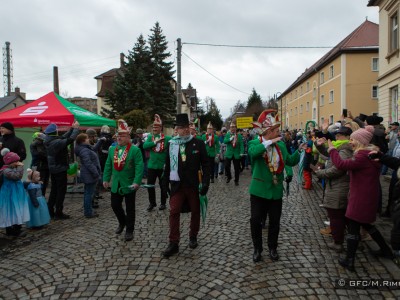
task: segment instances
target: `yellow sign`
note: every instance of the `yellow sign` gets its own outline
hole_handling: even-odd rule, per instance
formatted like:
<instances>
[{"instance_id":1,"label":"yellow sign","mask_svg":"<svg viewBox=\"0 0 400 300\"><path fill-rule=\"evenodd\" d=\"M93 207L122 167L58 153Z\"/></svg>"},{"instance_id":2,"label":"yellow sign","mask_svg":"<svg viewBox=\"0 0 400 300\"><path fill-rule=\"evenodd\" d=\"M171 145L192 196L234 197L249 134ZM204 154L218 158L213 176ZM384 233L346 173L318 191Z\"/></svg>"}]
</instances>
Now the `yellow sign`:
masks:
<instances>
[{"instance_id":1,"label":"yellow sign","mask_svg":"<svg viewBox=\"0 0 400 300\"><path fill-rule=\"evenodd\" d=\"M239 117L241 118L237 118L236 121L237 128L248 128L252 127L251 122L253 122L253 117Z\"/></svg>"}]
</instances>

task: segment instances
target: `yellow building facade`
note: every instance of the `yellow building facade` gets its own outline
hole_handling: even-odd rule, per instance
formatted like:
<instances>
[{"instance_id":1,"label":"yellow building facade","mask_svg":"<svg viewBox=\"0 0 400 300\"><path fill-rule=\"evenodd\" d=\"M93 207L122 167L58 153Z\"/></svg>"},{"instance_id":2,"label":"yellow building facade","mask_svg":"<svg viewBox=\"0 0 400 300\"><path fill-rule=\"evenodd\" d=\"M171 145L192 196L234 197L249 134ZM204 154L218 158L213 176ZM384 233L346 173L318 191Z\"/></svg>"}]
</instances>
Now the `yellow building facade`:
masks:
<instances>
[{"instance_id":1,"label":"yellow building facade","mask_svg":"<svg viewBox=\"0 0 400 300\"><path fill-rule=\"evenodd\" d=\"M340 120L344 108L351 112L354 117L361 113L368 115L378 112L378 64L379 60L378 53L378 24L366 21L318 61L310 67L288 88L278 97L283 129L303 129L307 121L312 120L321 125L327 118L330 124Z\"/></svg>"},{"instance_id":2,"label":"yellow building facade","mask_svg":"<svg viewBox=\"0 0 400 300\"><path fill-rule=\"evenodd\" d=\"M399 97L400 75L400 61L399 40L400 36L399 29L400 0L370 0L367 6L375 6L379 7L379 21L380 25L379 32L379 75L378 79L379 87L379 113L384 119L386 124L400 120L400 104Z\"/></svg>"}]
</instances>

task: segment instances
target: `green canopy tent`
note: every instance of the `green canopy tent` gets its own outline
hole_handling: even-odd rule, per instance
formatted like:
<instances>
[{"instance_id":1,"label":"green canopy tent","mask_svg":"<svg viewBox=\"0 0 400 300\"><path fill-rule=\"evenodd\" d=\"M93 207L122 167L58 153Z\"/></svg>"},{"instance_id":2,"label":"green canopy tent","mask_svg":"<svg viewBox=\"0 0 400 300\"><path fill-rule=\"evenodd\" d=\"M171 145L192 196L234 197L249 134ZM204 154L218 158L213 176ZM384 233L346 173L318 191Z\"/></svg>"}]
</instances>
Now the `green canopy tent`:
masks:
<instances>
[{"instance_id":1,"label":"green canopy tent","mask_svg":"<svg viewBox=\"0 0 400 300\"><path fill-rule=\"evenodd\" d=\"M55 123L58 127L70 127L75 119L79 122L81 127L100 127L104 125L107 125L111 127L116 127L116 121L106 118L82 108L68 101L56 93L51 92L38 99L25 105L16 108L2 113L0 113L0 123L7 122L12 122L15 127L45 127L51 123Z\"/></svg>"}]
</instances>

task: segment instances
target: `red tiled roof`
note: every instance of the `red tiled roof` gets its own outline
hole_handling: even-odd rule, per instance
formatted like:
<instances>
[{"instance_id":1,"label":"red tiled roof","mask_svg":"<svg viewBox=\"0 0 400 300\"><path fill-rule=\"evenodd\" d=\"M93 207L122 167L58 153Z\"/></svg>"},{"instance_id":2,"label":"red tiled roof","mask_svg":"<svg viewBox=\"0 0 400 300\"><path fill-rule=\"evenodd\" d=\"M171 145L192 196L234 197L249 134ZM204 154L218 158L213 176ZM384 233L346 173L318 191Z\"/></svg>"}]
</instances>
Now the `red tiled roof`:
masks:
<instances>
[{"instance_id":1,"label":"red tiled roof","mask_svg":"<svg viewBox=\"0 0 400 300\"><path fill-rule=\"evenodd\" d=\"M121 69L119 68L114 68L112 69L94 77L96 79L100 79L104 77L105 76L116 76L117 72Z\"/></svg>"},{"instance_id":2,"label":"red tiled roof","mask_svg":"<svg viewBox=\"0 0 400 300\"><path fill-rule=\"evenodd\" d=\"M370 51L374 51L378 52L379 44L379 25L370 21L366 20L356 29L320 59L310 67L306 69L304 73L282 93L281 97L291 90L301 82L312 75L339 56L343 53L350 52Z\"/></svg>"}]
</instances>

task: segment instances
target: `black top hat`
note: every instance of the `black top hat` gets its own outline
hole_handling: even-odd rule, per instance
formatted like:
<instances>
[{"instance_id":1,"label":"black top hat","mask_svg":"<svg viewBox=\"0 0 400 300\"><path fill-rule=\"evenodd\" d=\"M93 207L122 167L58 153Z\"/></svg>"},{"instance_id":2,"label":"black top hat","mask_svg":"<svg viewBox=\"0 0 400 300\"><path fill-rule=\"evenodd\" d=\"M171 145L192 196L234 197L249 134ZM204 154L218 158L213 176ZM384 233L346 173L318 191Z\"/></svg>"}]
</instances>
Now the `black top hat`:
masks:
<instances>
[{"instance_id":1,"label":"black top hat","mask_svg":"<svg viewBox=\"0 0 400 300\"><path fill-rule=\"evenodd\" d=\"M358 118L363 122L366 120L367 116L367 115L360 113L359 117Z\"/></svg>"},{"instance_id":2,"label":"black top hat","mask_svg":"<svg viewBox=\"0 0 400 300\"><path fill-rule=\"evenodd\" d=\"M182 114L177 114L176 116L176 120L174 124L174 126L189 126L189 119L188 114L184 113Z\"/></svg>"}]
</instances>

